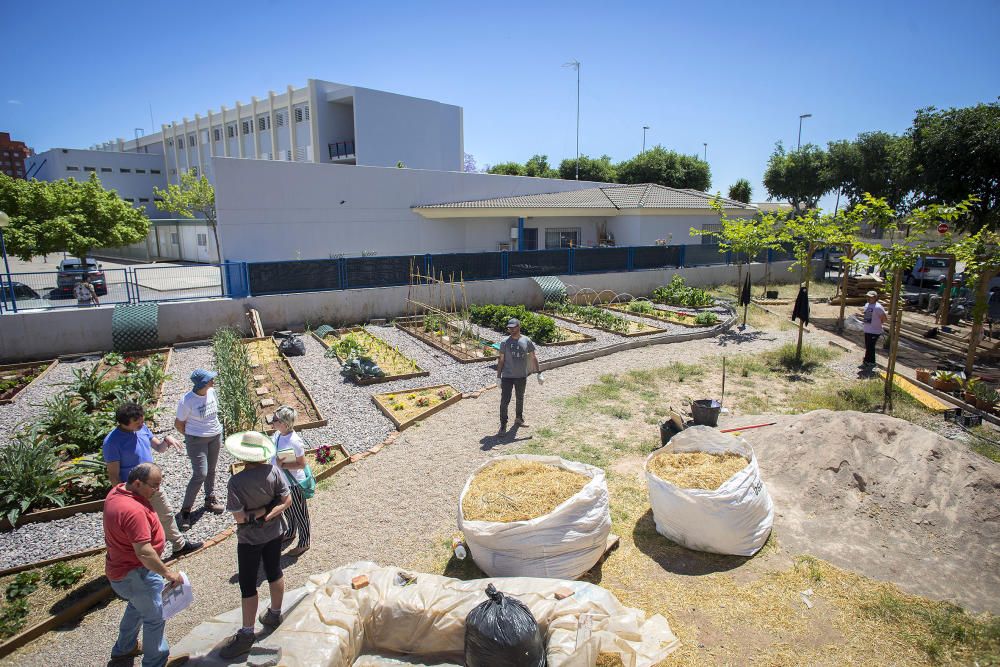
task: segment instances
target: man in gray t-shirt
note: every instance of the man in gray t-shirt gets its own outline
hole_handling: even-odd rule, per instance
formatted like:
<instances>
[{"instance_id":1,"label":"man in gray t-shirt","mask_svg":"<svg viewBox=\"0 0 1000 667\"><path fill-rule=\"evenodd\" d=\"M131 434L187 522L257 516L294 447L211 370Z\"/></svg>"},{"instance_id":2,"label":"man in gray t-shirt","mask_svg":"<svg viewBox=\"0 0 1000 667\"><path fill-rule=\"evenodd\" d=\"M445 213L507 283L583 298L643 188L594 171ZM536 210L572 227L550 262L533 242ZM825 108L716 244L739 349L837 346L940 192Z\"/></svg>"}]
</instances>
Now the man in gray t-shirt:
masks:
<instances>
[{"instance_id":1,"label":"man in gray t-shirt","mask_svg":"<svg viewBox=\"0 0 1000 667\"><path fill-rule=\"evenodd\" d=\"M500 425L498 435L502 435L507 431L508 411L512 391L516 394L515 413L515 427L526 425L523 416L523 404L527 376L532 372L539 372L538 362L535 352L535 344L526 336L521 335L519 319L511 318L507 325L509 336L501 340L497 369L497 376L501 384Z\"/></svg>"}]
</instances>

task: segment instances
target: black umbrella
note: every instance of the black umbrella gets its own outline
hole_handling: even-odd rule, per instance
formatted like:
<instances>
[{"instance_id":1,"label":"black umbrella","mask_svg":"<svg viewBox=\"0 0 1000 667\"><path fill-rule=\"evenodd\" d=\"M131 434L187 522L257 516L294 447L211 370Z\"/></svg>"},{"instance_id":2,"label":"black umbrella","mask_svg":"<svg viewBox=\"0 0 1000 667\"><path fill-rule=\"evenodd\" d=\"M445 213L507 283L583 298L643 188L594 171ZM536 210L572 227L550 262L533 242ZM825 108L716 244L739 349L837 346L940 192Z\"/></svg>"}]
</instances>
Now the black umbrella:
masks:
<instances>
[{"instance_id":1,"label":"black umbrella","mask_svg":"<svg viewBox=\"0 0 1000 667\"><path fill-rule=\"evenodd\" d=\"M747 313L748 307L751 301L751 281L750 272L748 267L746 278L742 291L739 298L739 305L744 306L744 312L743 327L746 327Z\"/></svg>"}]
</instances>

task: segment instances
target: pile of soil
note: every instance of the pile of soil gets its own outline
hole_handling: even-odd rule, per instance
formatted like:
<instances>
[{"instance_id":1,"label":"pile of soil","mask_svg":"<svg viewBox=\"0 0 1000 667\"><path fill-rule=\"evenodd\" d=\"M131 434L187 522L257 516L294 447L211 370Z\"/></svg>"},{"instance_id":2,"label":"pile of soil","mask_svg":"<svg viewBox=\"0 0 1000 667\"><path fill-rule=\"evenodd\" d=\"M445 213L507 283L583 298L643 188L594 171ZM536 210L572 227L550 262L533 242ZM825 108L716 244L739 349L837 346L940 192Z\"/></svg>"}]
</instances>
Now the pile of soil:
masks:
<instances>
[{"instance_id":1,"label":"pile of soil","mask_svg":"<svg viewBox=\"0 0 1000 667\"><path fill-rule=\"evenodd\" d=\"M558 506L581 491L591 479L587 476L534 461L512 460L500 460L485 468L474 477L462 502L463 515L466 520L479 521L508 522L528 520L549 514Z\"/></svg>"},{"instance_id":2,"label":"pile of soil","mask_svg":"<svg viewBox=\"0 0 1000 667\"><path fill-rule=\"evenodd\" d=\"M909 591L936 599L952 601L974 611L1000 612L1000 466L968 449L965 444L949 440L912 423L880 414L821 410L799 415L767 417L778 424L741 434L755 449L764 478L775 504L775 533L780 547L791 554L810 554L871 577L894 582Z\"/></svg>"},{"instance_id":3,"label":"pile of soil","mask_svg":"<svg viewBox=\"0 0 1000 667\"><path fill-rule=\"evenodd\" d=\"M683 489L716 490L725 482L748 465L747 459L736 453L712 454L701 452L686 452L682 453L662 452L649 460L648 470L664 481Z\"/></svg>"}]
</instances>

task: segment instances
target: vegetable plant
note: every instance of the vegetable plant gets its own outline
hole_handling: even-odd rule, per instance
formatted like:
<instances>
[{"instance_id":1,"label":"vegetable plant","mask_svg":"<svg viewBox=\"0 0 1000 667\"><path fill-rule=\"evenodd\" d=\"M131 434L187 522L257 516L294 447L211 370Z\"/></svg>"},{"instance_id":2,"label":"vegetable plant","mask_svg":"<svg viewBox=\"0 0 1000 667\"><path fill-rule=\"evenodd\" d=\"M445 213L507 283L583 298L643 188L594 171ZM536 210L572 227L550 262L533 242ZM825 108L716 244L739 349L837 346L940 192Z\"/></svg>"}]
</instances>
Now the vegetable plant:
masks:
<instances>
[{"instance_id":1,"label":"vegetable plant","mask_svg":"<svg viewBox=\"0 0 1000 667\"><path fill-rule=\"evenodd\" d=\"M715 313L709 312L701 312L695 318L695 323L704 326L711 326L716 324L719 318Z\"/></svg>"},{"instance_id":2,"label":"vegetable plant","mask_svg":"<svg viewBox=\"0 0 1000 667\"><path fill-rule=\"evenodd\" d=\"M0 513L14 526L21 515L33 509L55 506L65 506L67 473L62 467L62 463L44 435L37 427L16 432L10 443L0 449Z\"/></svg>"},{"instance_id":3,"label":"vegetable plant","mask_svg":"<svg viewBox=\"0 0 1000 667\"><path fill-rule=\"evenodd\" d=\"M5 594L8 601L12 601L21 598L25 598L35 591L41 578L41 574L36 571L26 571L17 574L14 581L9 584L6 589Z\"/></svg>"},{"instance_id":4,"label":"vegetable plant","mask_svg":"<svg viewBox=\"0 0 1000 667\"><path fill-rule=\"evenodd\" d=\"M575 319L599 328L622 334L628 333L635 323L625 318L618 316L604 308L593 306L582 306L566 302L546 302L544 309Z\"/></svg>"},{"instance_id":5,"label":"vegetable plant","mask_svg":"<svg viewBox=\"0 0 1000 667\"><path fill-rule=\"evenodd\" d=\"M474 305L469 308L468 315L470 322L504 333L507 331L507 322L513 317L520 321L521 332L537 343L549 343L561 340L561 336L554 320L550 317L529 311L522 305L512 306L492 304L485 305Z\"/></svg>"},{"instance_id":6,"label":"vegetable plant","mask_svg":"<svg viewBox=\"0 0 1000 667\"><path fill-rule=\"evenodd\" d=\"M17 634L22 630L25 625L29 610L27 598L18 598L2 606L0 610L0 637L8 638Z\"/></svg>"},{"instance_id":7,"label":"vegetable plant","mask_svg":"<svg viewBox=\"0 0 1000 667\"><path fill-rule=\"evenodd\" d=\"M62 562L51 566L44 571L44 579L47 584L53 588L67 590L71 588L82 578L86 571L86 566L72 566Z\"/></svg>"},{"instance_id":8,"label":"vegetable plant","mask_svg":"<svg viewBox=\"0 0 1000 667\"><path fill-rule=\"evenodd\" d=\"M666 286L656 288L651 295L651 301L668 305L690 307L703 307L713 305L714 299L706 291L696 288L687 286L682 276L675 274Z\"/></svg>"},{"instance_id":9,"label":"vegetable plant","mask_svg":"<svg viewBox=\"0 0 1000 667\"><path fill-rule=\"evenodd\" d=\"M213 351L214 365L219 374L216 380L216 387L219 405L219 415L226 433L230 434L255 428L258 423L255 397L250 388L252 384L252 374L250 358L239 331L231 328L221 328L213 335Z\"/></svg>"}]
</instances>

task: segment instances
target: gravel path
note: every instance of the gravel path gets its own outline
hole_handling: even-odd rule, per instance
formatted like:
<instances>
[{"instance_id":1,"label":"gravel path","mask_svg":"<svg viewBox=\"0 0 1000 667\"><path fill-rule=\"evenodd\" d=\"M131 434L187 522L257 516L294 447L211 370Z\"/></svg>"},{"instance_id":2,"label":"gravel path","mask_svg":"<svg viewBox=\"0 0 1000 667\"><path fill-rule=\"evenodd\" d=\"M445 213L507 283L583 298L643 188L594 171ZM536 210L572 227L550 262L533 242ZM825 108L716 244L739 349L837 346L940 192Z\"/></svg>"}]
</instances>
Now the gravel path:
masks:
<instances>
[{"instance_id":1,"label":"gravel path","mask_svg":"<svg viewBox=\"0 0 1000 667\"><path fill-rule=\"evenodd\" d=\"M104 545L101 513L88 513L50 522L24 525L15 531L0 533L0 568L7 568L68 554ZM198 367L212 368L211 348L207 346L174 349L161 402L161 423L172 424L176 403L190 388L189 375ZM89 368L94 361L70 362L62 364L42 380L42 387L31 387L31 403L18 401L10 405L0 406L0 419L5 426L41 415L40 405L46 397L60 390L59 383L71 380L73 368ZM175 510L179 512L190 471L189 460L184 452L171 450L163 454L155 454L155 459L164 471L164 489ZM186 536L194 541L207 539L232 523L229 514L216 515L198 510L193 515L195 522ZM220 456L216 479L216 494L224 497L229 476L228 467L232 461L223 449ZM157 434L171 434L182 442L182 437L171 428ZM9 441L10 428L5 428L0 445ZM200 507L203 497L199 496L195 507Z\"/></svg>"},{"instance_id":2,"label":"gravel path","mask_svg":"<svg viewBox=\"0 0 1000 667\"><path fill-rule=\"evenodd\" d=\"M94 362L72 363L61 362L44 377L20 393L13 403L0 406L0 447L10 442L10 436L19 425L33 421L43 414L42 404L47 399L61 390L61 385L72 381L74 368L87 368Z\"/></svg>"},{"instance_id":3,"label":"gravel path","mask_svg":"<svg viewBox=\"0 0 1000 667\"><path fill-rule=\"evenodd\" d=\"M641 348L549 371L544 387L528 384L528 413L533 428L523 430L514 438L499 439L492 435L496 420L498 392L490 390L476 400L464 400L403 433L395 443L334 475L330 488L321 489L310 503L313 532L313 548L297 560L285 558L287 588L300 587L309 575L360 559L417 568L428 550L448 539L456 529L456 506L464 481L480 463L514 445L535 430L553 424L561 409L560 401L609 371L620 372L664 365L674 361L692 361L724 351L736 353L763 350L792 339L788 332L732 332L715 338ZM88 615L77 627L49 634L5 659L0 664L62 667L68 664L100 665L106 661L124 605L120 600ZM175 643L202 620L237 606L240 599L235 578L235 542L231 539L186 561L183 567L194 583L196 600L192 608L167 624L168 639ZM316 341L307 341L307 356L293 359L297 371L310 365L320 367ZM435 361L431 353L423 352L417 363ZM372 328L380 336L388 330ZM488 367L474 372L490 374Z\"/></svg>"}]
</instances>

